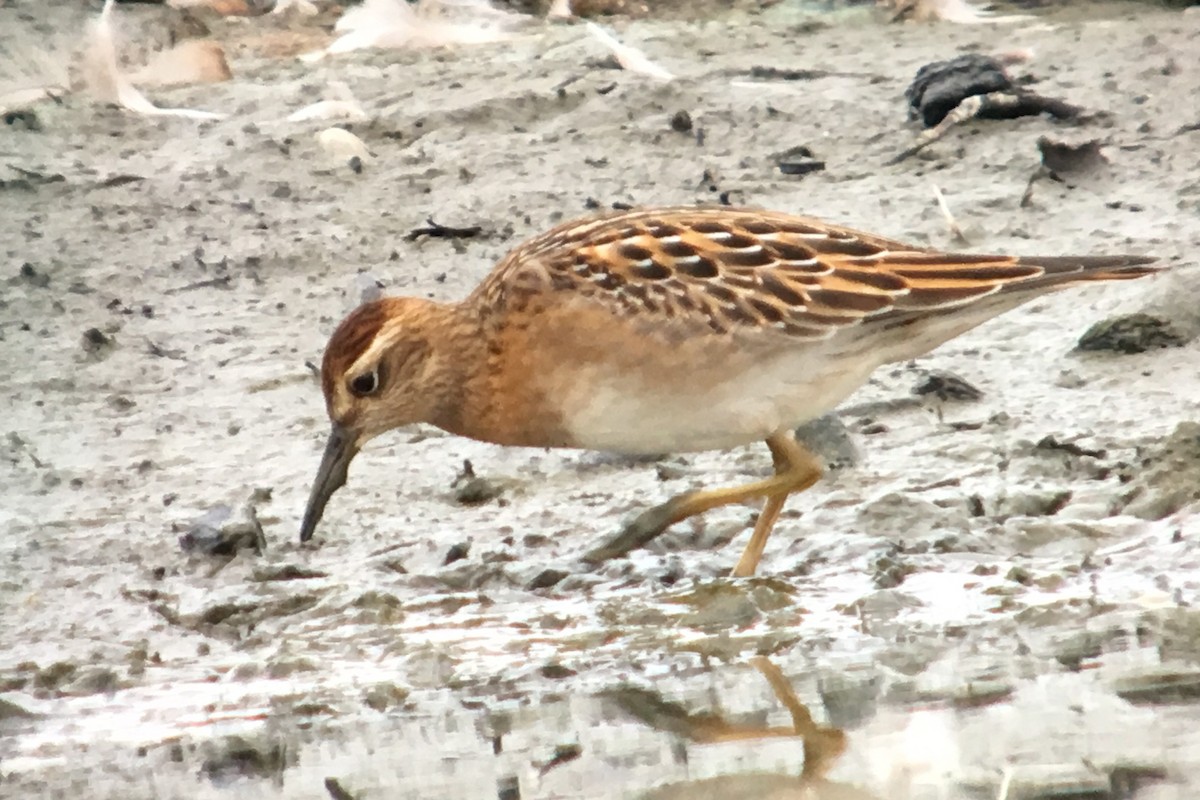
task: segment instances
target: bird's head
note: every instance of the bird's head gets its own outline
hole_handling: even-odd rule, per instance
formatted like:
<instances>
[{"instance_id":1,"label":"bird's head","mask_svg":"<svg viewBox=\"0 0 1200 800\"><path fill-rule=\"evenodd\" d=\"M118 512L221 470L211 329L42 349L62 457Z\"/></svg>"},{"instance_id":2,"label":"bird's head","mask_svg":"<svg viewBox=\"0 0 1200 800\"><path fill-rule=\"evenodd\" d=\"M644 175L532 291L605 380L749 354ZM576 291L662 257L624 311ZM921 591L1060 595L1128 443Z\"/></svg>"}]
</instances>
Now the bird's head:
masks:
<instances>
[{"instance_id":1,"label":"bird's head","mask_svg":"<svg viewBox=\"0 0 1200 800\"><path fill-rule=\"evenodd\" d=\"M386 298L363 304L342 321L328 342L322 363L321 378L327 411L332 427L301 526L301 542L310 539L332 494L346 483L348 467L356 454L369 440L392 429L412 423L433 421L439 401L435 376L438 366L430 333L438 317L438 304L414 298Z\"/></svg>"}]
</instances>

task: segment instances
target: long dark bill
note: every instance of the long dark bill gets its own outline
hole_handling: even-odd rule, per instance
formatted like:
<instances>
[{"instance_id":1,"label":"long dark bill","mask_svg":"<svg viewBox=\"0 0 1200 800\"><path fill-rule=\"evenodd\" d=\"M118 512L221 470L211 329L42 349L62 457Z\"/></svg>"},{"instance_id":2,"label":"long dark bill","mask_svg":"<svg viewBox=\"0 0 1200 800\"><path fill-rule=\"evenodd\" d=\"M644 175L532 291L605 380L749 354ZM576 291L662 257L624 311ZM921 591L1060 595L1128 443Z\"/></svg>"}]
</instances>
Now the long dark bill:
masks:
<instances>
[{"instance_id":1,"label":"long dark bill","mask_svg":"<svg viewBox=\"0 0 1200 800\"><path fill-rule=\"evenodd\" d=\"M349 465L358 451L357 441L353 434L335 423L332 429L312 488L300 531L300 542L306 542L311 538L324 512L326 505L334 493L346 483Z\"/></svg>"}]
</instances>

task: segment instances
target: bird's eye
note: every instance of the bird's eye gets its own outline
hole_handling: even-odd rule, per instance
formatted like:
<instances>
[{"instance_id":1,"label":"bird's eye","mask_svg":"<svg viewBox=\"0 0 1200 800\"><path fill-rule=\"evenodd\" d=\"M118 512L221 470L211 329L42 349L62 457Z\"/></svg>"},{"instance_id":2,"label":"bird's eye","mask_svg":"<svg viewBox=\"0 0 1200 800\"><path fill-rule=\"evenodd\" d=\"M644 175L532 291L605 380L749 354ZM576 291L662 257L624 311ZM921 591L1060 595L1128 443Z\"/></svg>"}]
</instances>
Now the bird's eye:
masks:
<instances>
[{"instance_id":1,"label":"bird's eye","mask_svg":"<svg viewBox=\"0 0 1200 800\"><path fill-rule=\"evenodd\" d=\"M361 397L372 394L378 390L379 386L379 375L377 370L371 370L352 379L349 385L351 392L355 395Z\"/></svg>"}]
</instances>

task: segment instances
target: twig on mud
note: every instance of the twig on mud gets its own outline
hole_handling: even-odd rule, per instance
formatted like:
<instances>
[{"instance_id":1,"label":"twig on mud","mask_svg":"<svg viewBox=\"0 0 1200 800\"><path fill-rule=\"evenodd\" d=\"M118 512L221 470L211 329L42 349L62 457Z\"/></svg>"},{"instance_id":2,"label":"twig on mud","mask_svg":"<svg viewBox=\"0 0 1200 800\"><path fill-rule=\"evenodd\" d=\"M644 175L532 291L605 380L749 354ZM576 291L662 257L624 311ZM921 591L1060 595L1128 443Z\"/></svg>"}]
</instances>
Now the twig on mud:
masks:
<instances>
[{"instance_id":1,"label":"twig on mud","mask_svg":"<svg viewBox=\"0 0 1200 800\"><path fill-rule=\"evenodd\" d=\"M575 760L581 756L582 752L581 746L577 744L558 745L550 759L542 763L534 762L534 766L537 768L539 777L544 777L552 770L560 766Z\"/></svg>"},{"instance_id":2,"label":"twig on mud","mask_svg":"<svg viewBox=\"0 0 1200 800\"><path fill-rule=\"evenodd\" d=\"M324 787L329 794L332 800L355 800L355 796L343 787L337 779L333 777L328 777L324 779Z\"/></svg>"},{"instance_id":3,"label":"twig on mud","mask_svg":"<svg viewBox=\"0 0 1200 800\"><path fill-rule=\"evenodd\" d=\"M152 356L165 358L182 361L187 361L182 350L174 348L166 348L150 340L147 340L147 352Z\"/></svg>"},{"instance_id":4,"label":"twig on mud","mask_svg":"<svg viewBox=\"0 0 1200 800\"><path fill-rule=\"evenodd\" d=\"M1085 109L1061 100L1024 92L993 92L967 97L938 124L922 132L917 143L886 162L885 166L892 166L906 160L945 136L955 125L976 118L1006 119L1048 113L1058 119L1074 119L1081 115Z\"/></svg>"},{"instance_id":5,"label":"twig on mud","mask_svg":"<svg viewBox=\"0 0 1200 800\"><path fill-rule=\"evenodd\" d=\"M122 173L110 176L100 181L95 185L99 188L110 188L117 187L146 180L145 176Z\"/></svg>"},{"instance_id":6,"label":"twig on mud","mask_svg":"<svg viewBox=\"0 0 1200 800\"><path fill-rule=\"evenodd\" d=\"M985 95L976 95L965 99L940 122L936 126L922 132L917 143L886 162L885 166L891 166L902 162L915 155L928 146L944 137L953 126L974 118L978 115L982 107Z\"/></svg>"},{"instance_id":7,"label":"twig on mud","mask_svg":"<svg viewBox=\"0 0 1200 800\"><path fill-rule=\"evenodd\" d=\"M9 163L8 168L16 172L28 181L38 184L44 184L62 182L66 180L65 176L59 173L45 173L34 170L31 170Z\"/></svg>"},{"instance_id":8,"label":"twig on mud","mask_svg":"<svg viewBox=\"0 0 1200 800\"><path fill-rule=\"evenodd\" d=\"M1029 208L1033 203L1033 197L1035 184L1039 181L1050 176L1050 171L1043 165L1039 165L1037 169L1031 174L1018 206L1022 208Z\"/></svg>"},{"instance_id":9,"label":"twig on mud","mask_svg":"<svg viewBox=\"0 0 1200 800\"><path fill-rule=\"evenodd\" d=\"M914 493L924 492L944 488L962 487L962 478L954 477L935 481L930 483L918 484L906 487L904 491Z\"/></svg>"},{"instance_id":10,"label":"twig on mud","mask_svg":"<svg viewBox=\"0 0 1200 800\"><path fill-rule=\"evenodd\" d=\"M45 468L47 464L39 459L33 451L28 442L15 433L9 433L8 438L9 443L15 446L15 449L26 454L35 467L39 469Z\"/></svg>"},{"instance_id":11,"label":"twig on mud","mask_svg":"<svg viewBox=\"0 0 1200 800\"><path fill-rule=\"evenodd\" d=\"M1104 459L1108 453L1102 449L1086 448L1073 442L1062 442L1052 435L1047 435L1037 442L1035 446L1036 450L1064 452L1071 456Z\"/></svg>"},{"instance_id":12,"label":"twig on mud","mask_svg":"<svg viewBox=\"0 0 1200 800\"><path fill-rule=\"evenodd\" d=\"M870 83L880 83L889 79L877 73L837 71L838 70L783 68L759 65L752 67L748 70L740 69L729 70L725 73L734 77L746 77L761 81L783 81L788 82L817 80L827 78L860 78L865 79Z\"/></svg>"},{"instance_id":13,"label":"twig on mud","mask_svg":"<svg viewBox=\"0 0 1200 800\"><path fill-rule=\"evenodd\" d=\"M561 81L551 89L557 94L563 93L569 87L580 80L585 76L582 74L578 74L569 77Z\"/></svg>"},{"instance_id":14,"label":"twig on mud","mask_svg":"<svg viewBox=\"0 0 1200 800\"><path fill-rule=\"evenodd\" d=\"M180 287L165 290L164 294L170 295L178 293L206 288L220 288L231 289L231 275L225 275L214 278L196 282Z\"/></svg>"},{"instance_id":15,"label":"twig on mud","mask_svg":"<svg viewBox=\"0 0 1200 800\"><path fill-rule=\"evenodd\" d=\"M949 229L959 242L965 245L970 245L969 241L958 224L948 205L943 193L937 185L931 185L935 197L940 210Z\"/></svg>"},{"instance_id":16,"label":"twig on mud","mask_svg":"<svg viewBox=\"0 0 1200 800\"><path fill-rule=\"evenodd\" d=\"M444 238L449 239L472 238L480 234L484 228L478 225L465 227L445 226L435 222L432 218L427 218L427 227L413 229L404 237L406 241L413 242L423 236L427 236L431 238Z\"/></svg>"}]
</instances>

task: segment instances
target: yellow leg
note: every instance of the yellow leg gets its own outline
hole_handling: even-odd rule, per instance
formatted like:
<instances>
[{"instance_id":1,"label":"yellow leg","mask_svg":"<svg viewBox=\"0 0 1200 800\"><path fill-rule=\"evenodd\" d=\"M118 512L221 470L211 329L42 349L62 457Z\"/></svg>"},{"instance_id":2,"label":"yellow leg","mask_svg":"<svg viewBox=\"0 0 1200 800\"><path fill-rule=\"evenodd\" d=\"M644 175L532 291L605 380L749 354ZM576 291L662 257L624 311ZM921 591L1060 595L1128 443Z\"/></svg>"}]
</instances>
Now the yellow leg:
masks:
<instances>
[{"instance_id":1,"label":"yellow leg","mask_svg":"<svg viewBox=\"0 0 1200 800\"><path fill-rule=\"evenodd\" d=\"M766 440L774 459L776 474L770 478L739 486L681 494L641 514L617 536L586 554L584 560L595 564L617 557L646 544L673 524L717 507L759 498L766 498L766 503L748 545L732 574L738 577L753 575L770 533L789 494L810 487L821 477L821 468L817 459L796 442L789 431L775 434Z\"/></svg>"},{"instance_id":2,"label":"yellow leg","mask_svg":"<svg viewBox=\"0 0 1200 800\"><path fill-rule=\"evenodd\" d=\"M804 741L804 766L801 778L811 780L821 780L845 750L847 743L845 731L837 728L820 726L815 723L809 710L795 694L782 671L765 657L760 656L751 659L751 663L766 678L778 700L786 707L792 718L794 735L802 737Z\"/></svg>"},{"instance_id":3,"label":"yellow leg","mask_svg":"<svg viewBox=\"0 0 1200 800\"><path fill-rule=\"evenodd\" d=\"M817 459L797 442L790 431L767 439L767 444L772 453L777 479L783 479L784 487L768 495L749 541L731 574L732 577L749 577L754 575L770 534L790 493L806 490L818 481L823 472Z\"/></svg>"}]
</instances>

